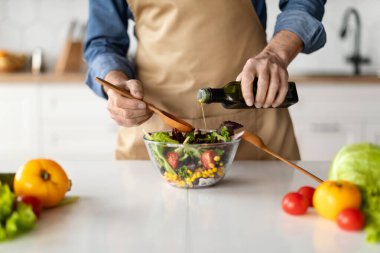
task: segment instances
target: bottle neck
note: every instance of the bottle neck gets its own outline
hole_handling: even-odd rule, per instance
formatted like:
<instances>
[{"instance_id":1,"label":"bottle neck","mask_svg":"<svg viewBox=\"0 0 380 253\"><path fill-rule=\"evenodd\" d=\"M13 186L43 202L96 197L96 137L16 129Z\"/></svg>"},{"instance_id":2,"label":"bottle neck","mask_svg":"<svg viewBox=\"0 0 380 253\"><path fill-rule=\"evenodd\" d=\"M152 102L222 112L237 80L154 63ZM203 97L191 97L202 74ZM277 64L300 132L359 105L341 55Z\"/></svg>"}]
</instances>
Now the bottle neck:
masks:
<instances>
[{"instance_id":1,"label":"bottle neck","mask_svg":"<svg viewBox=\"0 0 380 253\"><path fill-rule=\"evenodd\" d=\"M204 103L221 103L225 101L224 90L223 88L205 88L199 90L197 96L199 102Z\"/></svg>"}]
</instances>

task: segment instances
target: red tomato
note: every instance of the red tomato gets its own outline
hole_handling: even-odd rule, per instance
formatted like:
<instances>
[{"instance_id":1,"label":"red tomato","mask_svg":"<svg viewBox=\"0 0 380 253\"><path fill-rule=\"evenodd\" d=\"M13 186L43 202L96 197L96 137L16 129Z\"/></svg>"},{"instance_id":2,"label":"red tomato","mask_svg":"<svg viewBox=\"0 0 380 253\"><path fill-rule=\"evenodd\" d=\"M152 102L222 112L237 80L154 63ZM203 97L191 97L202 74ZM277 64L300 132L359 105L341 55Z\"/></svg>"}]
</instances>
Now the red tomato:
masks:
<instances>
[{"instance_id":1,"label":"red tomato","mask_svg":"<svg viewBox=\"0 0 380 253\"><path fill-rule=\"evenodd\" d=\"M339 213L337 220L338 226L344 230L353 231L361 230L364 227L365 223L365 219L363 214L359 209L351 208L347 208L345 209Z\"/></svg>"},{"instance_id":2,"label":"red tomato","mask_svg":"<svg viewBox=\"0 0 380 253\"><path fill-rule=\"evenodd\" d=\"M303 195L297 192L292 192L285 195L282 201L282 207L284 211L290 214L295 215L300 215L305 214L309 205L309 202L307 198Z\"/></svg>"},{"instance_id":3,"label":"red tomato","mask_svg":"<svg viewBox=\"0 0 380 253\"><path fill-rule=\"evenodd\" d=\"M309 203L309 206L312 207L313 205L313 197L315 190L315 188L308 186L305 186L301 187L298 191L298 193L302 194L304 196L308 199Z\"/></svg>"},{"instance_id":4,"label":"red tomato","mask_svg":"<svg viewBox=\"0 0 380 253\"><path fill-rule=\"evenodd\" d=\"M214 159L215 155L215 152L211 150L205 150L201 155L201 162L204 168L206 169L210 169L214 167L215 167L215 163Z\"/></svg>"},{"instance_id":5,"label":"red tomato","mask_svg":"<svg viewBox=\"0 0 380 253\"><path fill-rule=\"evenodd\" d=\"M33 196L18 196L17 199L18 202L21 202L31 206L35 215L38 217L40 217L40 215L43 209L41 201L37 198Z\"/></svg>"},{"instance_id":6,"label":"red tomato","mask_svg":"<svg viewBox=\"0 0 380 253\"><path fill-rule=\"evenodd\" d=\"M172 151L171 151L166 154L166 158L168 162L173 169L176 169L178 165L179 160L179 156L176 152Z\"/></svg>"}]
</instances>

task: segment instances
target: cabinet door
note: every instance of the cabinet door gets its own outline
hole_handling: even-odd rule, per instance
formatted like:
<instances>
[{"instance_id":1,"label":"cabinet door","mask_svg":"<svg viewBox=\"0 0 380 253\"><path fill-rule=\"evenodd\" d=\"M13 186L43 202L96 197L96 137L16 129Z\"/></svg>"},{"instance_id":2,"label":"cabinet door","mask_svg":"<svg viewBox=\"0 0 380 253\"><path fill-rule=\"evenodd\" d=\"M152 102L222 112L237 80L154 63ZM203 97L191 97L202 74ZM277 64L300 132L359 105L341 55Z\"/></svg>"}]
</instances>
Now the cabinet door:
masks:
<instances>
[{"instance_id":1,"label":"cabinet door","mask_svg":"<svg viewBox=\"0 0 380 253\"><path fill-rule=\"evenodd\" d=\"M367 123L366 126L365 135L366 133L366 139L364 139L368 142L374 143L380 145L380 120L379 118L377 122L375 122Z\"/></svg>"},{"instance_id":2,"label":"cabinet door","mask_svg":"<svg viewBox=\"0 0 380 253\"><path fill-rule=\"evenodd\" d=\"M335 155L344 145L360 141L362 129L360 123L358 123L347 121L336 121L331 119L327 120L321 120L308 122L305 120L295 120L294 122L297 140L298 142L302 160L311 161L329 161L333 159Z\"/></svg>"},{"instance_id":3,"label":"cabinet door","mask_svg":"<svg viewBox=\"0 0 380 253\"><path fill-rule=\"evenodd\" d=\"M379 117L378 109L380 105L379 95L380 89L379 85L360 83L350 84L316 83L314 84L306 84L297 86L300 102L289 108L293 119L302 159L305 160L329 160L333 159L335 155L344 145L356 142L371 141L373 140L379 142L379 125L373 124L364 128L369 119L376 123L375 119Z\"/></svg>"},{"instance_id":4,"label":"cabinet door","mask_svg":"<svg viewBox=\"0 0 380 253\"><path fill-rule=\"evenodd\" d=\"M24 84L16 83L11 85L3 84L0 85L0 160L11 159L26 159L39 154L40 148L38 134L38 123L39 117L37 109L37 102L38 90L36 84Z\"/></svg>"},{"instance_id":5,"label":"cabinet door","mask_svg":"<svg viewBox=\"0 0 380 253\"><path fill-rule=\"evenodd\" d=\"M76 120L73 124L69 124L63 120L61 121L56 121L53 123L45 124L42 136L44 146L44 155L51 157L55 157L60 159L81 160L92 160L113 159L113 156L116 143L116 126L112 122L107 125L103 122L93 119L87 119L85 120Z\"/></svg>"},{"instance_id":6,"label":"cabinet door","mask_svg":"<svg viewBox=\"0 0 380 253\"><path fill-rule=\"evenodd\" d=\"M52 156L63 159L70 159L72 160L85 159L95 160L100 159L112 159L115 147L117 130L116 124L110 118L106 106L106 100L95 96L91 90L84 84L63 84L43 85L41 90L42 116L42 129L43 153L48 156Z\"/></svg>"}]
</instances>

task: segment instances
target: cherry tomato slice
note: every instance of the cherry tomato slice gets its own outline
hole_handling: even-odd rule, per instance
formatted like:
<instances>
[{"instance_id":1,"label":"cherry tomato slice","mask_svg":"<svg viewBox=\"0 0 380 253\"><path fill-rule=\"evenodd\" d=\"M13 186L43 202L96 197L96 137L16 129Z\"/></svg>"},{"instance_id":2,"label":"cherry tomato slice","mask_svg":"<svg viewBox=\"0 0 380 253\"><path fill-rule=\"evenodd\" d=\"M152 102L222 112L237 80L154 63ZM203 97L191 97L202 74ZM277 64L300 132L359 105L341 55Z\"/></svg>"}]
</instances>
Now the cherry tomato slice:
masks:
<instances>
[{"instance_id":1,"label":"cherry tomato slice","mask_svg":"<svg viewBox=\"0 0 380 253\"><path fill-rule=\"evenodd\" d=\"M309 204L309 200L303 195L297 192L292 192L285 195L282 201L282 207L285 212L294 215L300 215L305 214L308 208Z\"/></svg>"},{"instance_id":2,"label":"cherry tomato slice","mask_svg":"<svg viewBox=\"0 0 380 253\"><path fill-rule=\"evenodd\" d=\"M365 224L365 219L363 214L359 209L351 208L346 208L339 213L337 220L338 226L343 229L349 231L355 231L362 230Z\"/></svg>"},{"instance_id":3,"label":"cherry tomato slice","mask_svg":"<svg viewBox=\"0 0 380 253\"><path fill-rule=\"evenodd\" d=\"M21 202L31 206L34 213L37 217L40 217L40 215L43 209L41 201L37 198L33 196L18 196L17 199L18 202Z\"/></svg>"},{"instance_id":4,"label":"cherry tomato slice","mask_svg":"<svg viewBox=\"0 0 380 253\"><path fill-rule=\"evenodd\" d=\"M310 186L303 186L298 190L298 194L299 193L303 195L307 198L309 202L309 206L312 207L313 207L313 197L315 190L316 189Z\"/></svg>"}]
</instances>

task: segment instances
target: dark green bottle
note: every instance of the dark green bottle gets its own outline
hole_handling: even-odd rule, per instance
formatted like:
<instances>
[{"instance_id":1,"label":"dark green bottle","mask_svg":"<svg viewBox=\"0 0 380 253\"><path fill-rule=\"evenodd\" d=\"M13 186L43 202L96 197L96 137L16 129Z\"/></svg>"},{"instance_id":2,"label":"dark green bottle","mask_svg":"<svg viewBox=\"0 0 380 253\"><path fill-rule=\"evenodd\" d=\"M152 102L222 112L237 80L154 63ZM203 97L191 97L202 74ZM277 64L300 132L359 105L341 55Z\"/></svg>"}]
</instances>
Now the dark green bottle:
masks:
<instances>
[{"instance_id":1,"label":"dark green bottle","mask_svg":"<svg viewBox=\"0 0 380 253\"><path fill-rule=\"evenodd\" d=\"M197 96L198 101L202 103L221 103L227 109L241 109L256 108L253 106L247 106L242 95L240 83L239 81L232 81L227 84L221 88L207 88L199 89ZM295 82L288 82L289 86L285 99L282 104L275 108L286 108L298 102L298 97ZM254 81L253 90L254 96L256 95L257 85L257 80Z\"/></svg>"}]
</instances>

